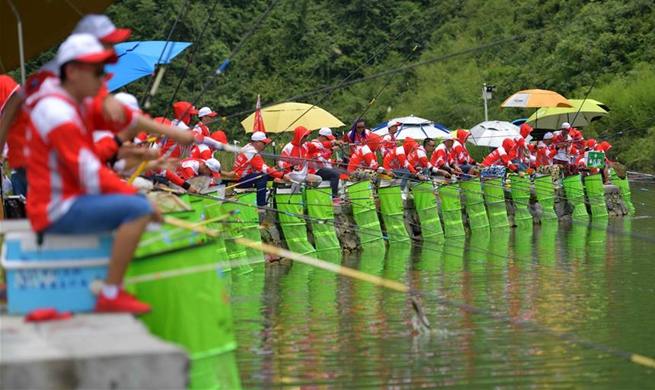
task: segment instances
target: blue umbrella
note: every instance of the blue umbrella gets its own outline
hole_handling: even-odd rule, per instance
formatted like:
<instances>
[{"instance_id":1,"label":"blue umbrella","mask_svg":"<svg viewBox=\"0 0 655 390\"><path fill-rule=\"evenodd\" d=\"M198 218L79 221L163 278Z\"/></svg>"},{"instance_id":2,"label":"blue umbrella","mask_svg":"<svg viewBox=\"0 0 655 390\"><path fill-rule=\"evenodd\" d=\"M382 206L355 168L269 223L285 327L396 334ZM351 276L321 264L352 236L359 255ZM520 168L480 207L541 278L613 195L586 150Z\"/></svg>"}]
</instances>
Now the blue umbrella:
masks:
<instances>
[{"instance_id":1,"label":"blue umbrella","mask_svg":"<svg viewBox=\"0 0 655 390\"><path fill-rule=\"evenodd\" d=\"M115 45L114 48L119 58L117 64L111 64L106 66L106 73L113 73L113 77L108 82L108 90L113 91L142 77L150 75L154 72L156 64L167 64L191 44L186 42L144 41L139 42L126 42Z\"/></svg>"}]
</instances>

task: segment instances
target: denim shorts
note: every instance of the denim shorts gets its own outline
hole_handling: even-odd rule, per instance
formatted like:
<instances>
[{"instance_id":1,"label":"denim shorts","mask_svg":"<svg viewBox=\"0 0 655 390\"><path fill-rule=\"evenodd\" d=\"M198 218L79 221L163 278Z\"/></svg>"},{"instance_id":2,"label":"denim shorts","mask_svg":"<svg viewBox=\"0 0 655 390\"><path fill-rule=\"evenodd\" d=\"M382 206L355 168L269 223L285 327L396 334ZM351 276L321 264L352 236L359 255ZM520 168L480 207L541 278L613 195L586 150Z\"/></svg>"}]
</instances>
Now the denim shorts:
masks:
<instances>
[{"instance_id":1,"label":"denim shorts","mask_svg":"<svg viewBox=\"0 0 655 390\"><path fill-rule=\"evenodd\" d=\"M101 195L84 195L77 198L67 213L49 226L43 233L58 234L94 234L116 230L120 226L147 215L153 214L154 211L150 203L144 196L138 195L116 194L103 194Z\"/></svg>"}]
</instances>

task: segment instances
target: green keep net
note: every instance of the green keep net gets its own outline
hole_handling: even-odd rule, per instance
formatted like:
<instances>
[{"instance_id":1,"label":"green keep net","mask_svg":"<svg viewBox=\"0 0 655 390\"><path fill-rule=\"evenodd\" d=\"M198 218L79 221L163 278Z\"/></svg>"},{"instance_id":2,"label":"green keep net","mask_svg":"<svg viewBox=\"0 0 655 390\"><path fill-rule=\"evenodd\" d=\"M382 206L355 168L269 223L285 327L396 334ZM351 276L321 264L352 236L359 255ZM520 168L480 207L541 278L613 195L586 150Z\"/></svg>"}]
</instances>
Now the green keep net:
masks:
<instances>
[{"instance_id":1,"label":"green keep net","mask_svg":"<svg viewBox=\"0 0 655 390\"><path fill-rule=\"evenodd\" d=\"M206 219L211 219L223 216L221 203L217 200L205 199L203 206ZM216 259L220 262L225 263L230 261L227 251L224 236L222 235L214 239ZM209 228L220 230L224 230L220 221L206 225ZM223 271L230 271L232 268L223 268Z\"/></svg>"},{"instance_id":2,"label":"green keep net","mask_svg":"<svg viewBox=\"0 0 655 390\"><path fill-rule=\"evenodd\" d=\"M465 198L465 205L469 223L469 226L471 230L481 229L489 227L489 221L484 203L484 199L482 195L482 186L479 178L472 178L459 183L460 187Z\"/></svg>"},{"instance_id":3,"label":"green keep net","mask_svg":"<svg viewBox=\"0 0 655 390\"><path fill-rule=\"evenodd\" d=\"M459 187L456 185L446 185L439 187L438 191L441 198L441 206L444 223L445 236L449 237L465 235L465 232L462 220L462 208L460 198Z\"/></svg>"},{"instance_id":4,"label":"green keep net","mask_svg":"<svg viewBox=\"0 0 655 390\"><path fill-rule=\"evenodd\" d=\"M517 225L521 221L532 221L532 216L529 211L528 208L530 197L530 179L527 177L522 178L518 176L513 176L511 180L511 193L515 209L514 220Z\"/></svg>"},{"instance_id":5,"label":"green keep net","mask_svg":"<svg viewBox=\"0 0 655 390\"><path fill-rule=\"evenodd\" d=\"M152 312L140 317L152 333L163 339L180 345L186 349L192 362L190 371L191 387L196 387L193 383L202 383L206 389L210 383L213 388L240 388L239 378L236 365L217 366L223 363L225 353L237 349L230 304L223 274L213 269L196 272L187 272L182 275L128 284L127 288L153 307ZM202 244L143 258L137 258L131 262L126 275L128 278L215 264L218 269L218 263L215 258L215 244L210 240Z\"/></svg>"},{"instance_id":6,"label":"green keep net","mask_svg":"<svg viewBox=\"0 0 655 390\"><path fill-rule=\"evenodd\" d=\"M365 243L379 240L382 235L381 228L376 209L375 202L372 193L370 181L361 181L348 186L347 191L352 206L353 214L355 220L358 228L364 234L360 234L360 243Z\"/></svg>"},{"instance_id":7,"label":"green keep net","mask_svg":"<svg viewBox=\"0 0 655 390\"><path fill-rule=\"evenodd\" d=\"M334 210L330 193L321 189L306 189L305 194L307 206L307 211L310 218L310 222L314 239L314 243L317 251L321 251L341 248L336 233L334 226Z\"/></svg>"},{"instance_id":8,"label":"green keep net","mask_svg":"<svg viewBox=\"0 0 655 390\"><path fill-rule=\"evenodd\" d=\"M409 241L409 236L405 226L404 207L402 199L400 186L391 186L387 187L382 187L378 188L378 196L380 200L380 207L386 231L385 234L388 238L389 244L400 242L404 242Z\"/></svg>"},{"instance_id":9,"label":"green keep net","mask_svg":"<svg viewBox=\"0 0 655 390\"><path fill-rule=\"evenodd\" d=\"M585 203L584 190L581 175L575 175L569 176L563 179L562 183L568 200L573 207L572 219L588 219L588 215Z\"/></svg>"},{"instance_id":10,"label":"green keep net","mask_svg":"<svg viewBox=\"0 0 655 390\"><path fill-rule=\"evenodd\" d=\"M302 194L285 194L279 193L275 195L276 207L282 213L278 213L279 223L283 233L288 249L301 254L306 254L313 253L315 250L308 241L306 221L299 215L304 215Z\"/></svg>"},{"instance_id":11,"label":"green keep net","mask_svg":"<svg viewBox=\"0 0 655 390\"><path fill-rule=\"evenodd\" d=\"M534 181L537 199L542 208L541 220L556 219L558 218L554 210L554 201L555 191L552 180L552 178L549 174L548 176L537 177Z\"/></svg>"},{"instance_id":12,"label":"green keep net","mask_svg":"<svg viewBox=\"0 0 655 390\"><path fill-rule=\"evenodd\" d=\"M631 200L631 191L629 181L627 176L623 179L619 178L615 171L612 168L611 175L612 183L619 187L623 201L628 209L630 215L634 214L635 208Z\"/></svg>"},{"instance_id":13,"label":"green keep net","mask_svg":"<svg viewBox=\"0 0 655 390\"><path fill-rule=\"evenodd\" d=\"M606 204L605 192L601 174L592 174L584 177L584 184L586 189L592 217L603 217L608 216L608 212Z\"/></svg>"},{"instance_id":14,"label":"green keep net","mask_svg":"<svg viewBox=\"0 0 655 390\"><path fill-rule=\"evenodd\" d=\"M226 231L226 236L232 238L246 238L256 242L261 242L261 236L259 230L259 218L256 206L256 193L245 193L238 196L238 202L246 204L239 204L226 202L222 204L222 210L223 214L232 213L225 225L228 229ZM262 252L236 244L232 239L226 239L225 242L229 260L242 260L247 259L263 261L264 257ZM248 264L237 267L236 272L242 274L252 272L252 267Z\"/></svg>"},{"instance_id":15,"label":"green keep net","mask_svg":"<svg viewBox=\"0 0 655 390\"><path fill-rule=\"evenodd\" d=\"M491 228L500 228L509 226L505 202L504 191L502 184L502 178L494 178L492 179L486 179L483 184L483 190L488 211L490 224Z\"/></svg>"},{"instance_id":16,"label":"green keep net","mask_svg":"<svg viewBox=\"0 0 655 390\"><path fill-rule=\"evenodd\" d=\"M414 203L421 227L422 238L427 239L431 237L440 236L444 235L439 214L437 200L433 188L432 183L428 182L413 185L411 189L413 195Z\"/></svg>"}]
</instances>

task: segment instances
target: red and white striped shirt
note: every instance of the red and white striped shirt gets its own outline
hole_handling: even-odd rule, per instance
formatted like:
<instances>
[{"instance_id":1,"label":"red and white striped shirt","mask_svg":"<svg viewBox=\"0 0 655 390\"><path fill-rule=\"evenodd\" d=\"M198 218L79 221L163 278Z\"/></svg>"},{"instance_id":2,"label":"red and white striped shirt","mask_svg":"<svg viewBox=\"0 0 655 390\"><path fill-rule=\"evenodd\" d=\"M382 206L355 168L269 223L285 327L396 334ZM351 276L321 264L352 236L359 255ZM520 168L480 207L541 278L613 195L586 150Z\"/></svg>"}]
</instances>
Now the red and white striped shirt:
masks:
<instances>
[{"instance_id":1,"label":"red and white striped shirt","mask_svg":"<svg viewBox=\"0 0 655 390\"><path fill-rule=\"evenodd\" d=\"M93 115L93 99L88 98L81 104L77 104L74 100L59 84L58 79L45 80L39 95L30 101L31 113L31 123L28 130L29 154L27 169L28 174L29 196L27 200L27 214L34 230L40 232L67 213L78 196L89 194L116 193L136 194L136 189L126 183L98 159L94 148L92 132L94 127L89 120ZM130 111L126 110L127 123L125 127L132 126L135 119ZM54 81L46 86L47 81ZM97 115L103 116L99 111Z\"/></svg>"}]
</instances>

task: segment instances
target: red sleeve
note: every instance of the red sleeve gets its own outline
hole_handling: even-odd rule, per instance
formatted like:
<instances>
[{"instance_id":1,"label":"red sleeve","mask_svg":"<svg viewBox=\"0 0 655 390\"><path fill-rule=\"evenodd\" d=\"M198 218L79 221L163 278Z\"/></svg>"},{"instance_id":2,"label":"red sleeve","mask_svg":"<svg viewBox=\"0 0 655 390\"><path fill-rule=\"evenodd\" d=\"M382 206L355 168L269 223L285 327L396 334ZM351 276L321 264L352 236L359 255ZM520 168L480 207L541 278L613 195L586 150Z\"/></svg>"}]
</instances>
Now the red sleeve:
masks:
<instances>
[{"instance_id":1,"label":"red sleeve","mask_svg":"<svg viewBox=\"0 0 655 390\"><path fill-rule=\"evenodd\" d=\"M272 168L267 166L264 161L260 155L255 155L251 158L250 163L251 165L256 171L269 174L272 178L282 178L283 176L282 172L279 172Z\"/></svg>"},{"instance_id":2,"label":"red sleeve","mask_svg":"<svg viewBox=\"0 0 655 390\"><path fill-rule=\"evenodd\" d=\"M92 128L95 130L107 130L116 133L131 127L136 119L135 115L131 110L124 106L123 109L125 116L125 122L113 122L105 119L102 108L102 99L99 99L99 95L94 98L92 108L90 115L91 115Z\"/></svg>"},{"instance_id":3,"label":"red sleeve","mask_svg":"<svg viewBox=\"0 0 655 390\"><path fill-rule=\"evenodd\" d=\"M390 164L393 159L393 157L391 153L387 153L383 158L383 168L387 170L390 169L392 169Z\"/></svg>"},{"instance_id":4,"label":"red sleeve","mask_svg":"<svg viewBox=\"0 0 655 390\"><path fill-rule=\"evenodd\" d=\"M179 186L183 186L185 182L185 180L179 176L174 172L169 170L168 169L165 173L166 178L171 182Z\"/></svg>"},{"instance_id":5,"label":"red sleeve","mask_svg":"<svg viewBox=\"0 0 655 390\"><path fill-rule=\"evenodd\" d=\"M94 152L88 148L88 144L81 130L73 124L68 122L48 133L48 140L58 153L58 157L62 164L89 194L108 193L127 193L132 194L137 192L136 188L132 187L125 182L105 165L101 163Z\"/></svg>"},{"instance_id":6,"label":"red sleeve","mask_svg":"<svg viewBox=\"0 0 655 390\"><path fill-rule=\"evenodd\" d=\"M408 162L405 154L398 154L397 157L400 162L402 167L406 167L412 174L416 174L417 172L415 168L410 164Z\"/></svg>"},{"instance_id":7,"label":"red sleeve","mask_svg":"<svg viewBox=\"0 0 655 390\"><path fill-rule=\"evenodd\" d=\"M96 153L101 162L106 163L115 156L119 149L118 145L113 137L104 137L97 141L94 145Z\"/></svg>"},{"instance_id":8,"label":"red sleeve","mask_svg":"<svg viewBox=\"0 0 655 390\"><path fill-rule=\"evenodd\" d=\"M278 160L278 165L282 168L286 170L290 170L290 169L293 164L288 160L289 154L284 148L281 152L281 154L282 158ZM259 155L256 155L253 159L258 157L260 161L261 160L262 165L263 161ZM261 171L261 169L257 168L258 171ZM251 161L252 164L252 159Z\"/></svg>"}]
</instances>

